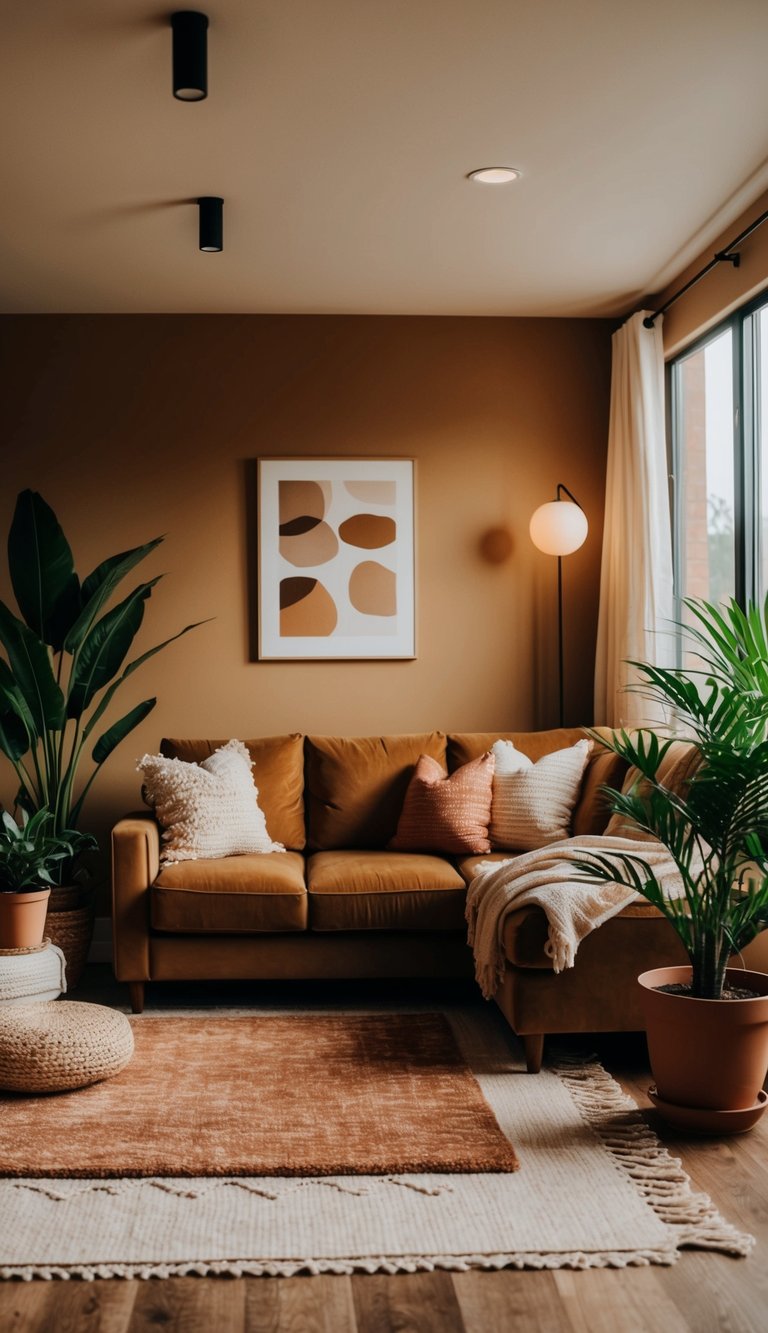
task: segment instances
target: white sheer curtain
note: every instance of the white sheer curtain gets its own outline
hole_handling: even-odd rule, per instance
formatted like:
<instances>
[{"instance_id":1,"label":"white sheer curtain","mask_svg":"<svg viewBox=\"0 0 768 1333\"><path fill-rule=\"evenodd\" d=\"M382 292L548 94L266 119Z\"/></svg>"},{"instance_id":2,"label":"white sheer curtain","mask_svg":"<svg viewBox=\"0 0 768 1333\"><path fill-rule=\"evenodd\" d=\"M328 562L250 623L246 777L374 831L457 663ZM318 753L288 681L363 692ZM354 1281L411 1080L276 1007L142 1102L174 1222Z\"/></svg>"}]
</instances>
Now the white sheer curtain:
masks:
<instances>
[{"instance_id":1,"label":"white sheer curtain","mask_svg":"<svg viewBox=\"0 0 768 1333\"><path fill-rule=\"evenodd\" d=\"M608 458L595 681L595 722L607 725L635 725L662 720L650 702L625 688L637 677L625 659L645 660L659 666L673 664L674 646L669 623L674 614L672 552L665 431L663 346L660 318L653 329L643 327L644 312L635 313L613 336Z\"/></svg>"}]
</instances>

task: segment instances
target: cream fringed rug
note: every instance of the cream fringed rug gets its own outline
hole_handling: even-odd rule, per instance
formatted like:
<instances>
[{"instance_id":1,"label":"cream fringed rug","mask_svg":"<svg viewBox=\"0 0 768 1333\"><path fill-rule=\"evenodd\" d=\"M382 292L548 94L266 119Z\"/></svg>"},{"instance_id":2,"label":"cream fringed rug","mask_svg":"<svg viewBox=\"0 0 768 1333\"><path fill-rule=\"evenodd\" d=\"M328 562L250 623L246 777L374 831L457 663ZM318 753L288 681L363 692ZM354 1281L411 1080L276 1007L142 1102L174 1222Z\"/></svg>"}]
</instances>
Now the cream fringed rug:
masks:
<instances>
[{"instance_id":1,"label":"cream fringed rug","mask_svg":"<svg viewBox=\"0 0 768 1333\"><path fill-rule=\"evenodd\" d=\"M0 1181L0 1275L4 1277L145 1277L184 1274L275 1275L483 1268L582 1268L674 1263L682 1247L710 1248L734 1255L747 1255L753 1240L728 1225L705 1196L695 1193L680 1164L665 1151L630 1100L598 1064L569 1061L535 1076L527 1075L502 1019L491 1007L445 1008L460 1048L504 1134L514 1143L521 1170L496 1174L408 1174L363 1176L82 1179L5 1179Z\"/></svg>"}]
</instances>

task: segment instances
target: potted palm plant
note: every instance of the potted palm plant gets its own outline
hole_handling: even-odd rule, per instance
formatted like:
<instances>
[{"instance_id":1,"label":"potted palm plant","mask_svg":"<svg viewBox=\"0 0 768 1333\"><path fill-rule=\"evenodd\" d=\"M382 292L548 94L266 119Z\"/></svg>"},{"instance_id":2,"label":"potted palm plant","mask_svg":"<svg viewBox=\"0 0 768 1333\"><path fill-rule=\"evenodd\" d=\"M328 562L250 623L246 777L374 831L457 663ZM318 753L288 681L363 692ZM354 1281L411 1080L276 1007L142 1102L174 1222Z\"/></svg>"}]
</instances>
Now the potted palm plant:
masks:
<instances>
[{"instance_id":1,"label":"potted palm plant","mask_svg":"<svg viewBox=\"0 0 768 1333\"><path fill-rule=\"evenodd\" d=\"M73 985L87 954L93 917L76 884L75 856L85 849L70 836L78 828L86 796L103 765L119 743L149 715L157 699L147 698L105 726L104 718L122 684L151 657L196 626L189 625L125 663L158 577L138 583L121 601L113 602L120 583L161 543L162 537L105 559L83 580L76 573L71 549L53 511L38 493L26 489L18 497L8 539L8 567L19 615L0 601L0 698L0 751L11 765L17 781L16 806L28 814L47 810L46 836L65 840L71 851L49 863L52 888L46 932L66 955Z\"/></svg>"},{"instance_id":2,"label":"potted palm plant","mask_svg":"<svg viewBox=\"0 0 768 1333\"><path fill-rule=\"evenodd\" d=\"M91 836L68 829L58 834L52 831L53 818L51 812L43 809L30 816L22 809L20 826L6 810L0 814L0 949L33 948L42 942L49 896L58 866L96 843Z\"/></svg>"},{"instance_id":3,"label":"potted palm plant","mask_svg":"<svg viewBox=\"0 0 768 1333\"><path fill-rule=\"evenodd\" d=\"M679 872L680 897L669 897L642 854L590 853L590 876L633 888L661 911L679 935L690 959L690 967L655 969L641 975L650 1057L656 1085L653 1099L667 1115L694 1128L742 1128L755 1121L767 1104L762 1087L768 1065L768 974L743 969L737 956L768 923L768 603L742 608L732 599L723 608L695 598L684 602L692 623L680 626L690 665L672 669L634 662L641 680L636 688L662 706L675 723L667 736L646 729L616 732L611 739L593 737L630 763L632 776L621 791L605 789L613 810L631 827L659 840L668 850ZM672 790L660 780L659 769L673 739L682 735L697 750L697 763L683 790Z\"/></svg>"}]
</instances>

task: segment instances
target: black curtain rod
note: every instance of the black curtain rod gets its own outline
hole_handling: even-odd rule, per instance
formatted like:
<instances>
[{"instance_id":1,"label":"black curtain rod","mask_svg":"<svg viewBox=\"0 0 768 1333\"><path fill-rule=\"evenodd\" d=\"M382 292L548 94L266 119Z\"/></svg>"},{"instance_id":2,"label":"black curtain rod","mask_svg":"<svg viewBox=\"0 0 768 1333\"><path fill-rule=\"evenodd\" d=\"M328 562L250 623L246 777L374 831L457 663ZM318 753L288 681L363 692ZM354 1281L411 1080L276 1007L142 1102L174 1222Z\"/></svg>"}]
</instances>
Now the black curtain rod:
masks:
<instances>
[{"instance_id":1,"label":"black curtain rod","mask_svg":"<svg viewBox=\"0 0 768 1333\"><path fill-rule=\"evenodd\" d=\"M768 219L768 210L761 215L722 250L716 253L713 258L682 287L669 298L666 303L643 320L644 327L652 329L657 318L663 314L717 265L724 262L729 262L737 269L740 264L740 255L733 251Z\"/></svg>"}]
</instances>

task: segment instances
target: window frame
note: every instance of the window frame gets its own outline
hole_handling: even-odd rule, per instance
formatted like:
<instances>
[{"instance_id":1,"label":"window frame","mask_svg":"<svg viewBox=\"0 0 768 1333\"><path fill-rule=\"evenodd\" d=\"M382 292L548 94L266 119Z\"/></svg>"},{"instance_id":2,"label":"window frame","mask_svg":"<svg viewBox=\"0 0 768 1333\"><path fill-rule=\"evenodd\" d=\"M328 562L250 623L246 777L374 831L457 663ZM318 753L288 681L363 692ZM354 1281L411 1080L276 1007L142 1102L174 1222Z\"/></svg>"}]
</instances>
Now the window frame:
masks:
<instances>
[{"instance_id":1,"label":"window frame","mask_svg":"<svg viewBox=\"0 0 768 1333\"><path fill-rule=\"evenodd\" d=\"M760 534L757 527L761 505L760 377L759 372L760 342L760 321L754 317L768 306L768 289L763 289L758 295L712 326L678 353L667 360L665 369L667 444L668 452L670 509L672 530L675 619L681 620L682 599L686 595L682 584L684 543L679 539L683 528L683 414L680 369L685 361L729 330L731 335L733 408L734 524L735 597L742 607L749 598L757 597L761 576Z\"/></svg>"}]
</instances>

